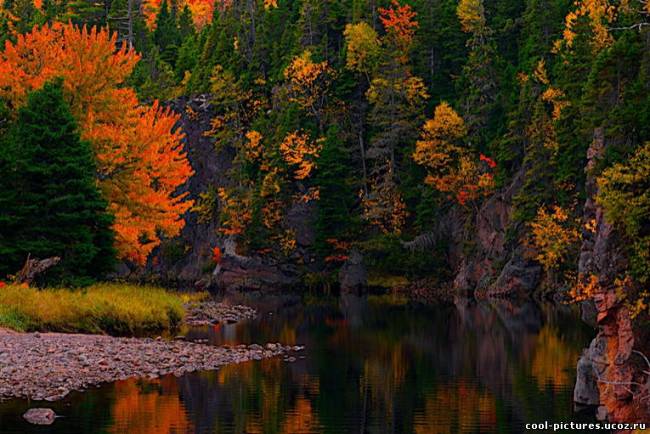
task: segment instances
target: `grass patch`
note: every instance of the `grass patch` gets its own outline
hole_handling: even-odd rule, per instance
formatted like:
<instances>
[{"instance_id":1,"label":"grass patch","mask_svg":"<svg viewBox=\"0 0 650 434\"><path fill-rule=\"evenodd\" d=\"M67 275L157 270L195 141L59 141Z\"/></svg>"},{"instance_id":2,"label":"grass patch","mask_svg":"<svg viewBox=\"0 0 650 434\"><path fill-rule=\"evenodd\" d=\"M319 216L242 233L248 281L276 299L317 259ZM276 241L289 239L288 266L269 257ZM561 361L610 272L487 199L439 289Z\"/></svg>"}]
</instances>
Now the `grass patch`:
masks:
<instances>
[{"instance_id":1,"label":"grass patch","mask_svg":"<svg viewBox=\"0 0 650 434\"><path fill-rule=\"evenodd\" d=\"M156 287L105 283L95 285L82 289L44 289L28 288L10 285L0 288L0 327L5 327L20 331L40 331L106 333L118 335L136 334L175 329L180 325L184 315L184 303L199 299L205 295L178 294Z\"/></svg>"},{"instance_id":2,"label":"grass patch","mask_svg":"<svg viewBox=\"0 0 650 434\"><path fill-rule=\"evenodd\" d=\"M368 275L368 285L372 287L389 288L393 288L406 285L410 282L407 277L398 275L393 275L375 272L370 272Z\"/></svg>"}]
</instances>

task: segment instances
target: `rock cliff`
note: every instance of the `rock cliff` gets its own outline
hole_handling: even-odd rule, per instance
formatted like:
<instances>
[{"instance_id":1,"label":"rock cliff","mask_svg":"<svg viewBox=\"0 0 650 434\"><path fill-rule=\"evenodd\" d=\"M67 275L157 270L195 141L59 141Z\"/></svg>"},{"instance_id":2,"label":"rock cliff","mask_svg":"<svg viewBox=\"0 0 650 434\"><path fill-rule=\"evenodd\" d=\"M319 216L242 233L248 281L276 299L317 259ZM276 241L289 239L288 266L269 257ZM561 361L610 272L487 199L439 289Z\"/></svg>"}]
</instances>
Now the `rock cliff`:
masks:
<instances>
[{"instance_id":1,"label":"rock cliff","mask_svg":"<svg viewBox=\"0 0 650 434\"><path fill-rule=\"evenodd\" d=\"M584 221L595 222L594 231L584 230L578 269L580 278L586 279L593 275L599 278L592 300L585 301L582 306L583 320L596 327L597 334L578 362L576 386L574 390L574 402L584 405L599 405L598 417L613 422L624 422L647 420L647 411L640 402L647 376L641 372L647 369L641 352L635 351L636 335L628 309L618 293L616 278L628 268L623 244L616 231L606 220L602 209L594 200L598 192L596 181L590 173L604 153L606 144L602 130L596 130L593 142L588 151L587 180L587 199L584 206Z\"/></svg>"}]
</instances>

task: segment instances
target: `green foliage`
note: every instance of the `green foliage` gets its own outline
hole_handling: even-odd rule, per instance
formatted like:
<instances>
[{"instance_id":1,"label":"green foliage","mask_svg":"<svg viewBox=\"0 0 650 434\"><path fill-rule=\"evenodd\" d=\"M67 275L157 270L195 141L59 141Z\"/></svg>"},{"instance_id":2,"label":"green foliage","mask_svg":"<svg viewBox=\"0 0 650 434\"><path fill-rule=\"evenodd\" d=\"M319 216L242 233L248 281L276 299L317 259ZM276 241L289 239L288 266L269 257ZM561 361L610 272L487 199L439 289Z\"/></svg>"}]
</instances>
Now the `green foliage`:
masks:
<instances>
[{"instance_id":1,"label":"green foliage","mask_svg":"<svg viewBox=\"0 0 650 434\"><path fill-rule=\"evenodd\" d=\"M26 106L21 109L0 156L0 166L4 175L0 181L0 207L4 210L0 217L0 255L4 259L0 265L0 275L16 271L30 254L32 258L62 257L61 263L46 273L45 281L85 284L111 270L115 254L113 247L112 219L106 212L106 202L102 199L95 183L95 164L90 144L80 140L75 120L63 98L61 81L56 80L30 95Z\"/></svg>"},{"instance_id":2,"label":"green foliage","mask_svg":"<svg viewBox=\"0 0 650 434\"><path fill-rule=\"evenodd\" d=\"M393 235L375 236L359 245L364 256L364 262L368 269L369 274L384 276L405 276L411 278L416 278L430 275L432 270L441 271L441 251L436 250L439 246L432 249L424 251L411 251L406 249L402 244L400 238Z\"/></svg>"},{"instance_id":3,"label":"green foliage","mask_svg":"<svg viewBox=\"0 0 650 434\"><path fill-rule=\"evenodd\" d=\"M342 240L350 237L352 226L351 212L355 201L354 193L348 181L350 170L346 165L347 156L340 139L340 133L338 127L332 126L328 131L321 155L318 161L318 173L315 180L320 192L320 199L318 203L318 217L316 222L317 244L317 249L323 257L331 253L331 244L326 240Z\"/></svg>"},{"instance_id":4,"label":"green foliage","mask_svg":"<svg viewBox=\"0 0 650 434\"><path fill-rule=\"evenodd\" d=\"M232 196L249 207L232 208L248 225L235 235L247 251L279 249L278 230L286 230L282 217L269 224L269 203L288 208L301 200L317 202L315 254L323 258L333 253L330 240L365 243L373 267L417 274L428 272L433 251L422 255L404 252L399 239L429 232L449 209L444 197L425 184L426 171L411 159L425 120L442 100L457 108L469 131L466 145L485 162L495 161L494 178L501 192L515 181L514 224L508 229L511 242L516 243L540 209L558 205L570 210L585 200L585 158L596 131L602 132L607 150L593 173L631 170L643 155L643 144L650 140L650 57L647 28L613 31L605 44L593 45L594 28L584 14L571 23L573 36L570 49L554 43L563 38L567 13L575 9L573 0L400 0L398 6L387 0L280 1L267 9L262 1L233 0L229 6L215 8L213 20L201 29L194 28L190 7L164 0L155 17L155 30L148 30L140 7L128 10L128 0L94 3L87 0L45 1L39 13L28 0L4 0L4 7L21 20L14 22L0 13L0 40L16 37L9 30L14 26L19 33L47 19L63 19L90 24L107 24L119 33L119 41L130 42L143 57L130 80L143 100L170 99L185 94L208 93L215 116L209 136L215 141L215 151L234 155ZM645 196L645 185L636 181L631 186L618 179L603 197L611 217L639 244L631 260L643 265L645 207L624 216L613 197L632 193L631 201ZM310 179L297 179L279 149L282 142L292 132L301 132L322 146ZM0 216L0 245L13 259L0 265L0 272L13 271L31 245L9 251L24 217L6 213ZM18 174L21 135L5 133L13 113L0 107L0 134L5 132L0 153L0 171ZM201 198L197 208L208 221L224 216L216 188ZM407 5L414 10L413 36L385 13L385 9ZM1 181L0 204L20 204L21 192L18 176ZM252 131L260 135L263 156L244 158ZM616 14L614 26L629 26L647 18L635 12ZM296 58L309 52L310 67L297 68L293 78L284 73ZM275 169L277 193L262 195L263 183ZM21 210L20 215L39 215L35 205ZM306 192L321 194L319 200L304 198Z\"/></svg>"},{"instance_id":5,"label":"green foliage","mask_svg":"<svg viewBox=\"0 0 650 434\"><path fill-rule=\"evenodd\" d=\"M606 218L620 227L628 240L632 258L631 266L634 276L642 283L647 283L650 279L650 151L650 142L640 148L626 161L620 162L605 170L597 181L601 190L596 200L604 207Z\"/></svg>"}]
</instances>

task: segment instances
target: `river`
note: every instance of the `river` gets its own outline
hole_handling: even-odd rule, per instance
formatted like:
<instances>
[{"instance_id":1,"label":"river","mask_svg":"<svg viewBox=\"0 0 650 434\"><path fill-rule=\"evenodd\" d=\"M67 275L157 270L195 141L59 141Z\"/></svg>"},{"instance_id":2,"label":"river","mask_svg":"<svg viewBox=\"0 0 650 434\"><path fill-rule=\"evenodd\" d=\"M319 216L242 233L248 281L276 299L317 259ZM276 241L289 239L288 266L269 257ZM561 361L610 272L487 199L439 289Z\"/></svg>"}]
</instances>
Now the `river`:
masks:
<instances>
[{"instance_id":1,"label":"river","mask_svg":"<svg viewBox=\"0 0 650 434\"><path fill-rule=\"evenodd\" d=\"M398 298L386 296L317 297L318 296L273 296L244 300L260 309L258 318L242 323L185 330L188 339L207 339L210 345L277 342L307 347L294 361L272 359L225 367L217 371L195 373L178 378L170 376L155 380L126 380L68 396L64 401L45 404L63 416L48 427L31 426L20 417L30 404L19 399L0 403L0 433L129 433L250 433L333 434L356 433L520 433L528 422L592 420L590 414L573 412L572 396L577 358L594 334L569 307L500 300L480 304L464 300L432 306L414 304Z\"/></svg>"}]
</instances>

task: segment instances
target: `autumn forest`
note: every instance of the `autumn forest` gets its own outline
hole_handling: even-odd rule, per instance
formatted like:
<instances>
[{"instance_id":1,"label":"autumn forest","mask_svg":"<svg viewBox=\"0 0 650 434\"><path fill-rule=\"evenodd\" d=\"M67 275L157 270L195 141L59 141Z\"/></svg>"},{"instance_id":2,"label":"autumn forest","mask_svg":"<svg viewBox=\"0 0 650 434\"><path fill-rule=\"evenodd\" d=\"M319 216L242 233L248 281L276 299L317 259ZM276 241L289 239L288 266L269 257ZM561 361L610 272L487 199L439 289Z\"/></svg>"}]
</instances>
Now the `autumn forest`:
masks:
<instances>
[{"instance_id":1,"label":"autumn forest","mask_svg":"<svg viewBox=\"0 0 650 434\"><path fill-rule=\"evenodd\" d=\"M497 432L522 432L524 422L538 422L526 403L532 394L554 402L545 418L620 423L650 421L650 343L648 339L650 266L650 2L643 0L0 0L0 429L11 413L1 400L38 396L43 385L20 392L3 388L3 328L31 340L34 332L95 333L117 336L194 333L196 325L216 327L198 338L220 345L277 342L262 356L301 360L289 352L302 345L321 373L297 383L270 361L237 372L258 400L268 399L259 381L275 381L284 406L217 417L241 421L222 432ZM460 360L474 359L473 350L455 340L471 335L494 341L492 362L479 357L483 373L469 386L450 373L449 387L473 387L481 414L463 426L462 411L444 423L431 419L433 396L440 396L440 378L425 376L427 362L446 372ZM374 358L336 367L361 371L356 391L346 389L346 408L364 416L336 422L323 403L326 357L309 347L354 350L347 327L358 327ZM202 432L183 399L184 387L162 373L187 373L178 367L159 373L179 418L166 427L141 427L128 432ZM307 325L302 330L294 309L266 300L270 293L298 299ZM418 330L441 326L443 316L458 326L457 333L420 338ZM136 401L148 395L134 383L117 383L117 398L128 391ZM245 313L277 308L278 324ZM237 321L238 339L220 337L220 326ZM532 308L536 332L515 328ZM385 408L399 396L409 396L409 408ZM377 363L376 378L393 377L392 386L371 380L371 363ZM232 362L202 359L201 371ZM443 347L456 356L430 358L429 345L436 354ZM491 322L502 322L508 332L488 332ZM379 311L396 320L385 331ZM374 411L392 422L372 425ZM517 343L514 355L505 341L509 333ZM201 390L209 395L215 388L203 380ZM503 359L501 379L491 378ZM243 359L257 359L254 347ZM576 414L574 405L590 409Z\"/></svg>"}]
</instances>

